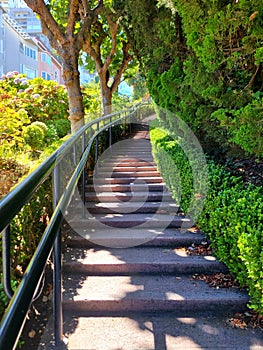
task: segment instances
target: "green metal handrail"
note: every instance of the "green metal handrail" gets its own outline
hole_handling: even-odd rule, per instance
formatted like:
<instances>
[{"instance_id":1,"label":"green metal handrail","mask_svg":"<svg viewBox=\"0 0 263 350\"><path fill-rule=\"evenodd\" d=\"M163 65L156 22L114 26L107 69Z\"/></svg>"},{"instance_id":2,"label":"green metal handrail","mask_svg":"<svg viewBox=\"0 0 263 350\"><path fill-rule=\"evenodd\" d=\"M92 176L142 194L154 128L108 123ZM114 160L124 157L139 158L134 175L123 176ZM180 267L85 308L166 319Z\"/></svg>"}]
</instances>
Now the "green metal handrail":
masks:
<instances>
[{"instance_id":1,"label":"green metal handrail","mask_svg":"<svg viewBox=\"0 0 263 350\"><path fill-rule=\"evenodd\" d=\"M29 264L21 281L10 302L0 325L0 349L11 350L15 349L18 340L24 325L28 311L34 298L35 293L42 279L47 261L53 249L55 253L53 259L57 261L58 267L53 269L59 274L53 277L55 286L54 297L54 303L61 301L61 275L60 228L63 218L63 213L65 212L83 171L93 143L97 138L99 134L106 130L123 121L130 122L144 104L137 104L129 109L119 112L104 116L87 124L79 130L31 174L4 198L0 202L0 232L8 226L15 216L27 202L33 194L51 173L59 169L59 163L67 153L81 138L84 140L89 137L85 134L93 130L86 145L82 141L83 149L82 155L63 193L59 199L49 223ZM55 326L55 344L52 348L59 349L63 349L62 334L62 314L61 305L53 305L57 313L54 318L60 317ZM103 123L102 127L99 123Z\"/></svg>"}]
</instances>

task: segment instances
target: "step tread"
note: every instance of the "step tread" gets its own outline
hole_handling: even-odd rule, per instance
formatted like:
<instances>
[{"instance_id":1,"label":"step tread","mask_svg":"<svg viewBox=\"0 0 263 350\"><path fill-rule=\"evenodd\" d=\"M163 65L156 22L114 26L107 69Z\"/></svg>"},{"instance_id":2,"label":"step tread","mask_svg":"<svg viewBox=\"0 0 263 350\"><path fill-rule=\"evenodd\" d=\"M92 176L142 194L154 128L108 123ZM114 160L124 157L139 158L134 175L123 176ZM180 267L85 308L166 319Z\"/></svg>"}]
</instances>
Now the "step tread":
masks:
<instances>
[{"instance_id":1,"label":"step tread","mask_svg":"<svg viewBox=\"0 0 263 350\"><path fill-rule=\"evenodd\" d=\"M117 317L76 317L70 312L65 314L65 323L67 328L72 332L73 327L74 333L70 334L67 348L70 350L82 349L111 350L115 349L130 350L138 349L143 350L155 349L164 350L183 350L214 349L228 350L263 349L262 333L252 329L239 329L228 326L228 317L219 315L215 318L213 313L204 316L196 313L193 315L170 314L162 315L157 314L149 315L124 315ZM47 334L52 332L52 324L50 330Z\"/></svg>"},{"instance_id":2,"label":"step tread","mask_svg":"<svg viewBox=\"0 0 263 350\"><path fill-rule=\"evenodd\" d=\"M123 202L121 203L121 207L122 209L126 208L130 213L134 212L135 209L142 208L147 209L147 208L155 210L155 212L159 210L161 211L165 211L166 210L170 212L172 211L176 211L178 210L178 206L175 202L169 201L171 202L143 202L145 203L137 202ZM92 202L89 202L85 204L85 205L87 209L94 209L105 208L114 210L117 212L120 207L120 203L116 202L100 202L96 203Z\"/></svg>"},{"instance_id":3,"label":"step tread","mask_svg":"<svg viewBox=\"0 0 263 350\"><path fill-rule=\"evenodd\" d=\"M143 247L137 247L135 248L127 248L121 249L117 248L107 249L100 248L96 249L68 249L64 256L66 261L77 261L84 264L104 264L108 263L112 264L145 263L190 263L194 264L201 261L207 264L218 262L215 257L211 255L207 256L196 255L196 256L187 254L186 248L167 248L157 247L153 248Z\"/></svg>"},{"instance_id":4,"label":"step tread","mask_svg":"<svg viewBox=\"0 0 263 350\"><path fill-rule=\"evenodd\" d=\"M159 229L151 230L153 229L147 230L138 229L126 230L128 229L123 230L122 235L120 231L116 235L110 234L111 238L108 238L104 231L97 230L96 234L92 235L87 233L84 237L71 230L71 234L65 239L67 246L72 247L82 247L80 248L90 247L96 245L100 245L106 247L132 247L140 245L155 247L159 246L166 247L187 247L193 244L200 244L205 239L205 235L201 233L183 232L173 229L157 230Z\"/></svg>"},{"instance_id":5,"label":"step tread","mask_svg":"<svg viewBox=\"0 0 263 350\"><path fill-rule=\"evenodd\" d=\"M92 302L97 301L101 303L101 310L107 302L117 301L120 309L122 302L124 307L127 306L131 307L137 303L143 308L144 302L152 307L157 305L161 306L160 303L176 305L184 305L190 302L198 302L209 305L211 303L224 303L236 301L248 301L247 293L236 288L227 289L223 288L218 289L209 287L205 282L201 281L195 280L190 276L162 276L158 275L126 276L84 276L74 275L70 277L64 275L64 305L68 302L83 302L92 307ZM133 301L129 303L125 304L125 301ZM94 304L97 308L100 304Z\"/></svg>"},{"instance_id":6,"label":"step tread","mask_svg":"<svg viewBox=\"0 0 263 350\"><path fill-rule=\"evenodd\" d=\"M154 183L146 184L144 181L143 183L139 183L119 184L91 184L86 186L86 191L89 192L93 192L96 186L96 192L100 191L105 192L128 192L128 193L132 191L137 192L141 192L142 190L157 191L167 191L165 183L161 183L155 184Z\"/></svg>"},{"instance_id":7,"label":"step tread","mask_svg":"<svg viewBox=\"0 0 263 350\"><path fill-rule=\"evenodd\" d=\"M119 184L124 183L133 183L134 181L139 180L139 178L133 177L123 177L114 178L106 176L107 177L96 178L96 182L98 183L100 182L104 184L107 183L115 183ZM145 183L158 183L163 182L163 178L159 176L146 176L142 178ZM87 183L92 183L94 179L90 178L88 180L87 178Z\"/></svg>"}]
</instances>

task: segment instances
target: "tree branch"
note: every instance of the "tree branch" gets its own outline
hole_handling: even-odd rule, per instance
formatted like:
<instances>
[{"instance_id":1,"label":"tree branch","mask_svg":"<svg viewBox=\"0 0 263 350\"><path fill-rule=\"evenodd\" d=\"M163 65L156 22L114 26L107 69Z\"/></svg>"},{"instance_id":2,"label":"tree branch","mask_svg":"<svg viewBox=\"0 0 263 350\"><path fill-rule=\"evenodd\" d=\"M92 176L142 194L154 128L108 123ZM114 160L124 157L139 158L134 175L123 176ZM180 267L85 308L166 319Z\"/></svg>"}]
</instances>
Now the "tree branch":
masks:
<instances>
[{"instance_id":1,"label":"tree branch","mask_svg":"<svg viewBox=\"0 0 263 350\"><path fill-rule=\"evenodd\" d=\"M43 29L47 30L48 29L49 31L56 39L62 43L65 39L65 37L54 18L50 12L44 1L45 0L25 0L25 2L33 11L34 12L39 15L41 23Z\"/></svg>"},{"instance_id":2,"label":"tree branch","mask_svg":"<svg viewBox=\"0 0 263 350\"><path fill-rule=\"evenodd\" d=\"M117 44L117 38L118 30L119 26L117 22L112 21L111 16L107 14L106 16L110 31L112 41L111 48L110 52L108 56L104 62L103 66L103 70L106 71L107 71L113 59L116 52Z\"/></svg>"},{"instance_id":3,"label":"tree branch","mask_svg":"<svg viewBox=\"0 0 263 350\"><path fill-rule=\"evenodd\" d=\"M122 63L120 69L116 72L111 88L112 92L114 92L120 83L122 75L127 67L129 63L133 58L133 56L129 54L130 44L124 41L122 42L123 58Z\"/></svg>"},{"instance_id":4,"label":"tree branch","mask_svg":"<svg viewBox=\"0 0 263 350\"><path fill-rule=\"evenodd\" d=\"M76 23L77 15L79 12L79 0L71 0L70 2L69 11L68 22L66 32L67 35L74 36L74 32Z\"/></svg>"}]
</instances>

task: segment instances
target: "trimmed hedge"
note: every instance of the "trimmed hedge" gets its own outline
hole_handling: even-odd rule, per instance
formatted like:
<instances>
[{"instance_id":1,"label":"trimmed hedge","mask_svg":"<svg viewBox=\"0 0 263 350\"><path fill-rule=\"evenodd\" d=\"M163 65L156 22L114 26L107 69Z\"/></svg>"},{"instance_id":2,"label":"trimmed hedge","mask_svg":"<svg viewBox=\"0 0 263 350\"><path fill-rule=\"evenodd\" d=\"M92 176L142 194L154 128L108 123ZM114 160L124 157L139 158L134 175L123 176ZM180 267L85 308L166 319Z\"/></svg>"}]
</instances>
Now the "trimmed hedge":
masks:
<instances>
[{"instance_id":1,"label":"trimmed hedge","mask_svg":"<svg viewBox=\"0 0 263 350\"><path fill-rule=\"evenodd\" d=\"M250 298L249 306L263 315L263 191L263 187L250 184L246 186L241 177L236 177L222 165L217 164L212 159L207 160L209 173L208 177L209 187L203 209L196 222L200 229L206 233L216 251L217 258L228 266L230 272L234 274L241 286L247 287ZM181 199L180 206L183 211L187 211L189 200L193 195L193 175L188 162L181 148L169 135L169 131L157 126L151 129L151 140L153 147L153 153L159 168L168 186L172 191L174 199L178 202L179 196L178 183L181 183Z\"/></svg>"}]
</instances>

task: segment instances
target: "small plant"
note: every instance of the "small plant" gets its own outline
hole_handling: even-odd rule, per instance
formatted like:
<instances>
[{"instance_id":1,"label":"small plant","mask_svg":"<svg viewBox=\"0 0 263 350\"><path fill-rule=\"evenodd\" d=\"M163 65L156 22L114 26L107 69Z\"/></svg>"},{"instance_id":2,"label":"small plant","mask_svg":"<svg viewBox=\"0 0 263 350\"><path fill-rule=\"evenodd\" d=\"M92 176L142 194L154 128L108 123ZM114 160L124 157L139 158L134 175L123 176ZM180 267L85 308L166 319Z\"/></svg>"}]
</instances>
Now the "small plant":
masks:
<instances>
[{"instance_id":1,"label":"small plant","mask_svg":"<svg viewBox=\"0 0 263 350\"><path fill-rule=\"evenodd\" d=\"M39 150L43 148L45 137L45 133L43 130L43 128L36 124L33 123L28 126L24 127L22 134L24 141L27 144L31 147L33 151Z\"/></svg>"},{"instance_id":2,"label":"small plant","mask_svg":"<svg viewBox=\"0 0 263 350\"><path fill-rule=\"evenodd\" d=\"M58 136L58 138L62 138L67 135L70 131L70 121L66 119L58 119L53 122L54 126L55 129Z\"/></svg>"}]
</instances>

